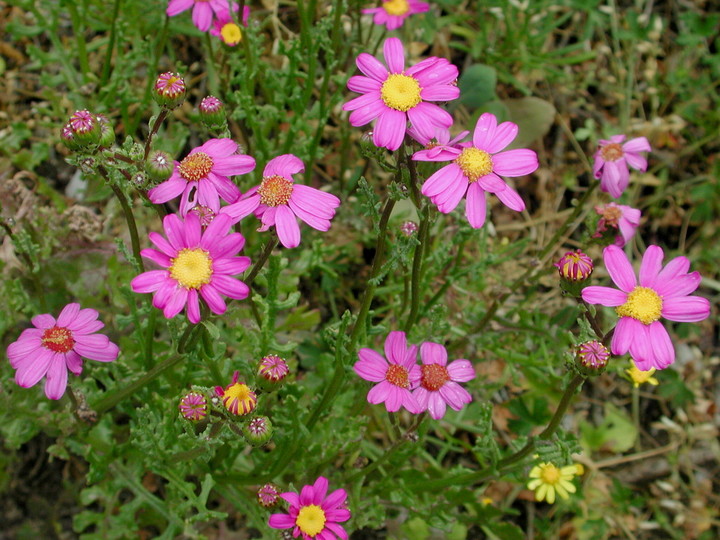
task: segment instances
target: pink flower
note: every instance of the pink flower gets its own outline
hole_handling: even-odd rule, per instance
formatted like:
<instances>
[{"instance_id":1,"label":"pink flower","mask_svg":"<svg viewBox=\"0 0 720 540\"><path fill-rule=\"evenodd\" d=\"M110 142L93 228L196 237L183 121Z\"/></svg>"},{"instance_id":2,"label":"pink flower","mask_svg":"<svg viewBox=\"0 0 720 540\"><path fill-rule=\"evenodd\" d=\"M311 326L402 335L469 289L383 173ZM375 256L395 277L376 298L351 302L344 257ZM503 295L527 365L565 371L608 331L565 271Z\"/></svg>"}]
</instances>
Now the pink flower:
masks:
<instances>
[{"instance_id":1,"label":"pink flower","mask_svg":"<svg viewBox=\"0 0 720 540\"><path fill-rule=\"evenodd\" d=\"M188 213L184 222L175 214L167 215L162 222L167 239L155 232L148 233L149 238L158 249L145 249L140 252L142 256L165 268L161 270L153 270L142 273L132 280L131 287L136 293L154 293L153 306L162 310L166 318L172 318L187 306L187 317L193 324L201 321L198 295L202 297L212 312L218 314L225 313L226 305L221 295L236 299L245 299L250 291L245 283L231 277L245 271L250 264L250 258L235 255L243 248L245 241L240 233L228 233L232 224L227 216L217 215L203 232L199 218L193 213Z\"/></svg>"},{"instance_id":2,"label":"pink flower","mask_svg":"<svg viewBox=\"0 0 720 540\"><path fill-rule=\"evenodd\" d=\"M459 89L454 84L458 74L457 68L444 59L431 56L406 70L403 46L398 38L388 38L384 44L384 55L387 68L369 53L361 53L356 60L357 67L367 76L352 76L347 83L349 90L364 94L344 104L343 110L352 111L349 120L352 126L362 126L378 118L373 133L373 144L395 151L404 141L408 119L417 132L430 138L435 137L435 128L449 128L452 124L452 118L449 113L429 101L447 101L459 98Z\"/></svg>"},{"instance_id":3,"label":"pink flower","mask_svg":"<svg viewBox=\"0 0 720 540\"><path fill-rule=\"evenodd\" d=\"M622 248L635 234L641 218L641 213L639 209L632 208L626 205L619 205L613 202L603 205L595 206L596 213L602 217L598 222L596 230L592 237L595 238L601 238L604 232L610 229L614 229L619 230L620 234L615 237L615 245Z\"/></svg>"},{"instance_id":4,"label":"pink flower","mask_svg":"<svg viewBox=\"0 0 720 540\"><path fill-rule=\"evenodd\" d=\"M296 217L316 230L325 231L329 230L336 208L340 205L340 201L336 196L308 186L294 183L293 174L304 171L304 166L301 160L292 154L286 154L271 159L265 167L261 184L249 190L241 200L222 209L221 214L228 214L234 223L253 212L261 219L262 225L259 231L265 231L275 225L280 242L287 248L298 247L301 237Z\"/></svg>"},{"instance_id":5,"label":"pink flower","mask_svg":"<svg viewBox=\"0 0 720 540\"><path fill-rule=\"evenodd\" d=\"M201 146L195 148L180 162L175 162L175 170L168 180L148 191L148 197L154 203L158 204L166 202L182 194L180 205L180 214L185 215L191 209L197 205L205 206L217 213L220 209L219 197L229 203L233 203L240 197L241 193L237 186L230 180L229 176L245 174L255 169L255 160L249 156L235 153L238 145L230 139L211 139Z\"/></svg>"},{"instance_id":6,"label":"pink flower","mask_svg":"<svg viewBox=\"0 0 720 540\"><path fill-rule=\"evenodd\" d=\"M227 2L224 0L170 0L166 12L168 17L174 16L193 7L192 17L193 23L200 31L204 32L208 31L212 23L214 13L219 14L223 9L227 9Z\"/></svg>"},{"instance_id":7,"label":"pink flower","mask_svg":"<svg viewBox=\"0 0 720 540\"><path fill-rule=\"evenodd\" d=\"M236 46L242 39L242 31L227 8L227 6L219 13L213 23L213 28L210 29L210 34L218 37L226 44L230 46ZM250 13L250 8L246 5L243 9L243 14L241 24L246 27ZM239 11L239 5L233 4L233 12Z\"/></svg>"},{"instance_id":8,"label":"pink flower","mask_svg":"<svg viewBox=\"0 0 720 540\"><path fill-rule=\"evenodd\" d=\"M407 132L412 138L424 146L426 148L415 153L413 157L417 160L421 160L432 161L444 151L449 149L452 153L453 150L462 150L465 145L460 142L470 133L467 130L463 131L455 137L451 139L450 132L448 128L435 128L435 133L434 137L427 137L420 133L412 126Z\"/></svg>"},{"instance_id":9,"label":"pink flower","mask_svg":"<svg viewBox=\"0 0 720 540\"><path fill-rule=\"evenodd\" d=\"M301 533L304 540L333 540L337 538L348 540L348 534L339 523L347 521L351 517L351 513L345 506L347 495L345 490L339 489L326 496L329 481L321 475L312 486L308 485L304 486L299 494L292 492L287 492L280 495L290 506L287 514L277 513L269 517L268 526L277 529L293 528L292 537L298 537Z\"/></svg>"},{"instance_id":10,"label":"pink flower","mask_svg":"<svg viewBox=\"0 0 720 540\"><path fill-rule=\"evenodd\" d=\"M118 357L119 348L104 335L95 333L105 326L98 319L99 313L93 309L81 309L78 303L70 303L63 308L57 320L49 314L43 314L33 317L32 323L35 328L30 328L23 331L17 341L8 346L7 355L12 367L17 370L15 380L18 385L25 388L32 387L46 376L45 393L49 399L57 400L61 398L67 386L68 370L78 376L83 370L83 357L102 362L112 362Z\"/></svg>"},{"instance_id":11,"label":"pink flower","mask_svg":"<svg viewBox=\"0 0 720 540\"><path fill-rule=\"evenodd\" d=\"M446 411L446 404L458 412L464 405L472 401L471 395L457 383L470 381L475 378L475 372L471 363L464 359L459 359L447 364L447 352L444 346L431 342L426 342L421 345L420 351L422 363L421 369L411 377L412 383L420 385L412 392L422 410L428 410L432 418L437 420L442 418Z\"/></svg>"},{"instance_id":12,"label":"pink flower","mask_svg":"<svg viewBox=\"0 0 720 540\"><path fill-rule=\"evenodd\" d=\"M368 402L372 404L385 403L386 409L390 412L396 412L402 406L415 415L423 410L411 393L413 379L420 379L420 367L416 364L417 346L407 347L405 332L395 331L389 334L385 341L385 354L387 360L373 349L363 348L358 352L359 361L355 363L353 368L360 377L366 380L377 383L368 393L367 398Z\"/></svg>"},{"instance_id":13,"label":"pink flower","mask_svg":"<svg viewBox=\"0 0 720 540\"><path fill-rule=\"evenodd\" d=\"M620 290L599 286L591 286L583 289L582 298L588 303L614 307L620 318L615 328L611 343L611 351L615 356L629 352L639 370L647 371L651 368L664 369L675 361L674 347L667 332L660 321L660 317L677 322L697 322L709 317L710 305L708 299L688 295L698 289L701 279L699 272L688 273L691 262L684 256L673 258L663 269L662 264L664 255L661 247L650 245L643 256L639 274L639 285L628 258L618 246L609 246L603 251L605 265L611 278Z\"/></svg>"},{"instance_id":14,"label":"pink flower","mask_svg":"<svg viewBox=\"0 0 720 540\"><path fill-rule=\"evenodd\" d=\"M231 384L224 388L220 386L215 387L216 396L222 399L225 407L231 414L241 416L246 415L255 410L257 403L257 395L249 386L239 380L239 371L235 371L232 380Z\"/></svg>"},{"instance_id":15,"label":"pink flower","mask_svg":"<svg viewBox=\"0 0 720 540\"><path fill-rule=\"evenodd\" d=\"M388 30L394 30L399 28L403 25L406 18L413 14L427 12L429 9L429 4L418 0L382 0L381 6L362 10L362 14L374 14L373 21L375 25L385 25Z\"/></svg>"},{"instance_id":16,"label":"pink flower","mask_svg":"<svg viewBox=\"0 0 720 540\"><path fill-rule=\"evenodd\" d=\"M444 146L441 152L431 155L426 151L417 152L412 158L422 161L453 161L427 178L421 189L422 193L430 198L441 213L449 213L457 206L462 198L466 195L466 216L473 229L482 227L486 218L486 192L494 193L506 206L516 211L522 211L525 207L524 200L497 175L513 177L529 174L536 170L539 164L536 153L528 149L516 149L499 152L514 140L518 131L518 126L510 121L498 125L495 115L485 112L479 118L474 131L472 143L463 144L463 149Z\"/></svg>"},{"instance_id":17,"label":"pink flower","mask_svg":"<svg viewBox=\"0 0 720 540\"><path fill-rule=\"evenodd\" d=\"M643 172L647 169L647 160L639 153L645 151L651 151L650 145L646 137L634 138L625 143L621 144L625 139L626 135L616 135L607 140L600 140L598 149L594 156L593 170L595 177L600 179L600 189L615 198L619 198L628 185L629 179L629 172L628 165L634 169Z\"/></svg>"}]
</instances>

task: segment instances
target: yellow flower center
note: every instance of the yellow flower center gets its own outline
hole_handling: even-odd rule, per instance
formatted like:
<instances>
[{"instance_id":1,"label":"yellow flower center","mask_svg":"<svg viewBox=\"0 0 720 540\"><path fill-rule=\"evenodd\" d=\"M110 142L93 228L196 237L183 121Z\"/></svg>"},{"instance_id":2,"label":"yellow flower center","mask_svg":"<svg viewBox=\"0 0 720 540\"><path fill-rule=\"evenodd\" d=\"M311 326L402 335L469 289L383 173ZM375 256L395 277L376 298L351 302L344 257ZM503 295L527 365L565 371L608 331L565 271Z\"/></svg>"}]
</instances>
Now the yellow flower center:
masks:
<instances>
[{"instance_id":1,"label":"yellow flower center","mask_svg":"<svg viewBox=\"0 0 720 540\"><path fill-rule=\"evenodd\" d=\"M436 364L421 365L421 386L430 391L438 391L450 378L446 367Z\"/></svg>"},{"instance_id":2,"label":"yellow flower center","mask_svg":"<svg viewBox=\"0 0 720 540\"><path fill-rule=\"evenodd\" d=\"M606 206L601 212L600 214L605 221L607 225L613 225L617 226L621 217L622 219L622 210L615 206Z\"/></svg>"},{"instance_id":3,"label":"yellow flower center","mask_svg":"<svg viewBox=\"0 0 720 540\"><path fill-rule=\"evenodd\" d=\"M213 160L209 155L203 152L197 152L188 156L181 161L179 165L179 172L182 178L188 181L197 181L206 177L213 167Z\"/></svg>"},{"instance_id":4,"label":"yellow flower center","mask_svg":"<svg viewBox=\"0 0 720 540\"><path fill-rule=\"evenodd\" d=\"M556 484L560 481L561 477L561 472L559 468L552 464L548 463L540 466L541 471L540 474L540 478L544 483L552 485Z\"/></svg>"},{"instance_id":5,"label":"yellow flower center","mask_svg":"<svg viewBox=\"0 0 720 540\"><path fill-rule=\"evenodd\" d=\"M75 342L72 336L72 332L67 328L63 327L53 326L53 327L45 330L41 339L41 342L44 347L56 353L65 353L70 351L73 347Z\"/></svg>"},{"instance_id":6,"label":"yellow flower center","mask_svg":"<svg viewBox=\"0 0 720 540\"><path fill-rule=\"evenodd\" d=\"M636 387L644 383L651 382L651 384L657 384L657 381L653 377L656 370L655 368L651 368L647 371L643 371L638 369L634 364L630 369L626 370Z\"/></svg>"},{"instance_id":7,"label":"yellow flower center","mask_svg":"<svg viewBox=\"0 0 720 540\"><path fill-rule=\"evenodd\" d=\"M302 532L313 538L325 528L326 518L325 513L319 505L308 505L301 508L296 519L296 524Z\"/></svg>"},{"instance_id":8,"label":"yellow flower center","mask_svg":"<svg viewBox=\"0 0 720 540\"><path fill-rule=\"evenodd\" d=\"M236 415L244 415L254 410L257 402L257 395L245 384L238 382L227 387L223 393L223 402L227 410Z\"/></svg>"},{"instance_id":9,"label":"yellow flower center","mask_svg":"<svg viewBox=\"0 0 720 540\"><path fill-rule=\"evenodd\" d=\"M405 112L419 104L422 100L420 95L421 89L419 83L414 77L401 74L390 74L381 87L381 97L384 103L389 107L396 110Z\"/></svg>"},{"instance_id":10,"label":"yellow flower center","mask_svg":"<svg viewBox=\"0 0 720 540\"><path fill-rule=\"evenodd\" d=\"M222 39L226 44L231 45L236 45L241 41L242 37L242 33L240 28L237 24L233 23L226 23L222 28L220 32Z\"/></svg>"},{"instance_id":11,"label":"yellow flower center","mask_svg":"<svg viewBox=\"0 0 720 540\"><path fill-rule=\"evenodd\" d=\"M198 289L203 285L209 283L212 272L212 260L209 256L208 252L199 248L194 249L183 249L179 252L177 257L171 260L171 265L169 269L171 278L175 279L182 287Z\"/></svg>"},{"instance_id":12,"label":"yellow flower center","mask_svg":"<svg viewBox=\"0 0 720 540\"><path fill-rule=\"evenodd\" d=\"M399 365L391 364L388 369L386 373L386 380L392 384L401 388L409 388L408 373L407 369Z\"/></svg>"},{"instance_id":13,"label":"yellow flower center","mask_svg":"<svg viewBox=\"0 0 720 540\"><path fill-rule=\"evenodd\" d=\"M389 0L384 2L382 6L385 11L390 15L398 16L403 15L408 12L410 8L408 0Z\"/></svg>"},{"instance_id":14,"label":"yellow flower center","mask_svg":"<svg viewBox=\"0 0 720 540\"><path fill-rule=\"evenodd\" d=\"M600 152L603 160L608 161L616 161L624 156L624 153L620 144L616 143L612 143L603 147Z\"/></svg>"},{"instance_id":15,"label":"yellow flower center","mask_svg":"<svg viewBox=\"0 0 720 540\"><path fill-rule=\"evenodd\" d=\"M493 164L491 156L488 152L474 147L469 147L464 149L459 156L455 159L455 163L459 166L465 175L471 183L476 181L481 177L493 172Z\"/></svg>"},{"instance_id":16,"label":"yellow flower center","mask_svg":"<svg viewBox=\"0 0 720 540\"><path fill-rule=\"evenodd\" d=\"M627 301L622 305L616 308L616 312L620 317L625 316L631 317L647 325L660 319L663 303L661 298L652 288L637 286L633 290L628 296Z\"/></svg>"},{"instance_id":17,"label":"yellow flower center","mask_svg":"<svg viewBox=\"0 0 720 540\"><path fill-rule=\"evenodd\" d=\"M261 204L273 207L285 204L288 202L293 191L293 183L289 180L281 176L264 177L258 190Z\"/></svg>"}]
</instances>

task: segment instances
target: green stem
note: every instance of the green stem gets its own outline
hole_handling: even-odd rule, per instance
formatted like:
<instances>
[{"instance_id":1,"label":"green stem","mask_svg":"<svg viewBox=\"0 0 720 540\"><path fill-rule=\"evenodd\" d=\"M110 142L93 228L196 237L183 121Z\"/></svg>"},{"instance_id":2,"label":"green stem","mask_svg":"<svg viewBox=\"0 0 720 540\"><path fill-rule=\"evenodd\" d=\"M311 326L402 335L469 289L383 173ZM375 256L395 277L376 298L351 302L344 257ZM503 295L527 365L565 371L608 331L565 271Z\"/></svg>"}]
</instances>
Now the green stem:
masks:
<instances>
[{"instance_id":1,"label":"green stem","mask_svg":"<svg viewBox=\"0 0 720 540\"><path fill-rule=\"evenodd\" d=\"M113 11L107 48L105 58L103 64L102 73L99 86L101 87L105 86L110 76L111 64L114 47L116 36L116 26L121 0L114 0Z\"/></svg>"},{"instance_id":2,"label":"green stem","mask_svg":"<svg viewBox=\"0 0 720 540\"><path fill-rule=\"evenodd\" d=\"M428 238L429 222L429 208L425 206L418 233L418 238L419 242L416 246L413 260L411 284L411 304L410 311L404 329L408 334L417 320L422 292L422 269L425 250Z\"/></svg>"},{"instance_id":3,"label":"green stem","mask_svg":"<svg viewBox=\"0 0 720 540\"><path fill-rule=\"evenodd\" d=\"M266 262L274 249L278 243L278 238L275 236L269 240L260 256L256 261L254 265L251 269L247 277L243 280L248 287L251 285L255 278Z\"/></svg>"},{"instance_id":4,"label":"green stem","mask_svg":"<svg viewBox=\"0 0 720 540\"><path fill-rule=\"evenodd\" d=\"M640 422L640 410L639 387L635 385L632 389L632 416L636 431L637 435L634 447L637 452L641 451Z\"/></svg>"},{"instance_id":5,"label":"green stem","mask_svg":"<svg viewBox=\"0 0 720 540\"><path fill-rule=\"evenodd\" d=\"M108 184L116 196L120 203L127 222L129 232L131 239L133 254L142 272L145 271L143 261L140 252L140 242L136 223L133 214L126 197L120 188L108 179L106 171L103 175L106 179Z\"/></svg>"},{"instance_id":6,"label":"green stem","mask_svg":"<svg viewBox=\"0 0 720 540\"><path fill-rule=\"evenodd\" d=\"M168 113L167 109L163 108L159 114L155 119L148 135L145 145L143 161L147 160L147 158L151 149L151 145L154 135L158 132L161 125Z\"/></svg>"},{"instance_id":7,"label":"green stem","mask_svg":"<svg viewBox=\"0 0 720 540\"><path fill-rule=\"evenodd\" d=\"M65 3L70 14L77 47L77 52L78 60L83 77L83 81L87 82L87 74L91 72L88 60L86 44L84 34L84 26L74 1L70 1Z\"/></svg>"}]
</instances>

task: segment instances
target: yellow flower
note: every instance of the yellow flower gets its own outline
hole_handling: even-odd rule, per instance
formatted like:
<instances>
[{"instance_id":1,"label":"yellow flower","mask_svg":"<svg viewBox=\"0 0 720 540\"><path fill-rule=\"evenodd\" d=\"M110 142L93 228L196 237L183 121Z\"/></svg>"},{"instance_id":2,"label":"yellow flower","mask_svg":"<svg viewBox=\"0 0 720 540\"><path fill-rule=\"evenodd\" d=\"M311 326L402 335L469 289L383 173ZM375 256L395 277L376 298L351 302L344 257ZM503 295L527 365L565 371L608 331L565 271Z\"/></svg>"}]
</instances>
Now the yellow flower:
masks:
<instances>
[{"instance_id":1,"label":"yellow flower","mask_svg":"<svg viewBox=\"0 0 720 540\"><path fill-rule=\"evenodd\" d=\"M639 387L643 383L649 383L656 386L660 383L656 378L652 376L656 370L655 368L651 368L647 371L641 371L633 364L630 369L625 370L633 382L635 388Z\"/></svg>"},{"instance_id":2,"label":"yellow flower","mask_svg":"<svg viewBox=\"0 0 720 540\"><path fill-rule=\"evenodd\" d=\"M527 485L528 489L535 491L535 497L537 501L545 500L551 504L555 502L556 492L562 499L569 499L569 493L576 493L576 487L571 481L579 471L577 465L572 465L560 468L549 462L544 462L532 468L529 474L530 480Z\"/></svg>"}]
</instances>

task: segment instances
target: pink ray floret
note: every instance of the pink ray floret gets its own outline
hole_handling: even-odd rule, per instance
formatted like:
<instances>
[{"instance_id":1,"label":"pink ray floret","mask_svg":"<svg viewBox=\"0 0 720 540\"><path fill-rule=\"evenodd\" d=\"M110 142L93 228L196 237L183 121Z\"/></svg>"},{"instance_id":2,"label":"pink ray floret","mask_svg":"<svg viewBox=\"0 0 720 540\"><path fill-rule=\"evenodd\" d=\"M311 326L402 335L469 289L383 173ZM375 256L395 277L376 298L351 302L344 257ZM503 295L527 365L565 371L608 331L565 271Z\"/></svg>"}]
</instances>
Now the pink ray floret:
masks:
<instances>
[{"instance_id":1,"label":"pink ray floret","mask_svg":"<svg viewBox=\"0 0 720 540\"><path fill-rule=\"evenodd\" d=\"M359 361L355 363L353 368L358 375L365 380L377 383L368 393L367 398L368 402L372 404L385 403L386 409L390 412L396 412L402 407L415 414L423 410L411 392L414 387L412 381L420 378L420 368L416 363L417 349L415 345L407 346L405 332L395 331L389 334L385 341L385 357L370 348L363 348L358 352Z\"/></svg>"},{"instance_id":2,"label":"pink ray floret","mask_svg":"<svg viewBox=\"0 0 720 540\"><path fill-rule=\"evenodd\" d=\"M170 0L166 9L167 16L174 16L191 8L193 9L192 14L192 20L194 24L200 31L204 32L208 31L212 23L215 14L219 14L228 8L228 2L224 0Z\"/></svg>"},{"instance_id":3,"label":"pink ray floret","mask_svg":"<svg viewBox=\"0 0 720 540\"><path fill-rule=\"evenodd\" d=\"M279 496L289 504L288 514L278 513L273 514L269 517L268 526L277 529L292 529L293 539L301 535L304 540L333 540L337 539L348 540L348 535L344 528L338 524L350 520L351 514L345 505L348 493L343 489L338 489L327 495L328 483L327 478L319 476L313 485L305 485L299 494L292 492L285 492Z\"/></svg>"},{"instance_id":4,"label":"pink ray floret","mask_svg":"<svg viewBox=\"0 0 720 540\"><path fill-rule=\"evenodd\" d=\"M201 320L199 298L203 299L213 313L222 314L227 310L222 295L238 300L246 298L249 292L248 286L238 279L232 277L245 271L250 264L250 258L243 256L235 256L244 246L245 240L240 233L229 233L232 224L229 216L217 215L203 232L199 218L192 212L183 220L173 213L162 220L167 239L158 233L152 231L148 236L157 249L143 249L140 255L165 269L145 272L132 279L131 286L136 293L154 293L153 306L162 310L165 318L172 318L185 308L190 321L195 324Z\"/></svg>"},{"instance_id":5,"label":"pink ray floret","mask_svg":"<svg viewBox=\"0 0 720 540\"><path fill-rule=\"evenodd\" d=\"M105 325L98 320L99 314L95 309L81 309L79 304L72 303L65 306L56 319L48 314L37 315L32 320L33 328L25 329L18 339L7 348L7 355L11 365L16 371L15 380L18 385L25 388L32 387L45 377L45 394L50 399L56 400L61 398L67 386L68 370L78 376L83 370L83 357L102 362L110 362L116 360L120 349L104 335L95 333Z\"/></svg>"},{"instance_id":6,"label":"pink ray floret","mask_svg":"<svg viewBox=\"0 0 720 540\"><path fill-rule=\"evenodd\" d=\"M624 143L626 135L616 135L607 140L600 140L598 149L594 156L593 170L595 177L600 179L600 189L615 198L619 198L627 187L629 182L629 166L636 170L643 172L647 170L647 160L639 153L652 151L647 138L643 137L634 138Z\"/></svg>"},{"instance_id":7,"label":"pink ray floret","mask_svg":"<svg viewBox=\"0 0 720 540\"><path fill-rule=\"evenodd\" d=\"M476 374L471 362L465 359L459 359L447 364L447 351L440 343L426 342L420 346L420 352L422 363L421 369L412 374L412 384L418 387L412 392L423 411L427 410L432 418L437 420L442 418L445 414L447 405L457 411L461 410L464 406L472 401L471 395L458 383L470 381L475 378Z\"/></svg>"},{"instance_id":8,"label":"pink ray floret","mask_svg":"<svg viewBox=\"0 0 720 540\"><path fill-rule=\"evenodd\" d=\"M395 30L401 27L409 16L419 13L427 12L430 7L428 3L417 0L382 0L382 4L379 7L363 9L362 14L373 14L373 23L377 25L384 25L389 30Z\"/></svg>"},{"instance_id":9,"label":"pink ray floret","mask_svg":"<svg viewBox=\"0 0 720 540\"><path fill-rule=\"evenodd\" d=\"M211 139L201 146L195 148L180 162L175 162L175 168L170 178L156 187L148 191L148 197L153 203L161 204L181 195L180 214L185 215L197 205L205 206L217 213L220 209L220 198L231 204L240 197L241 193L238 187L230 180L229 176L245 174L255 169L255 161L252 157L236 153L239 145L230 139Z\"/></svg>"},{"instance_id":10,"label":"pink ray floret","mask_svg":"<svg viewBox=\"0 0 720 540\"><path fill-rule=\"evenodd\" d=\"M697 289L701 281L701 276L697 271L689 273L690 261L682 256L674 258L663 267L662 262L665 254L660 246L650 245L643 256L638 280L625 253L618 246L609 246L603 251L605 265L612 280L620 290L601 286L591 286L583 289L582 298L587 302L616 308L619 319L611 341L612 354L619 355L629 352L637 368L644 372L652 368L664 369L675 361L675 352L670 336L660 321L661 317L678 322L698 322L708 318L711 306L707 299L689 295Z\"/></svg>"},{"instance_id":11,"label":"pink ray floret","mask_svg":"<svg viewBox=\"0 0 720 540\"><path fill-rule=\"evenodd\" d=\"M222 209L221 214L226 214L231 217L234 224L253 212L261 220L262 225L259 231L265 231L274 225L281 243L285 248L293 248L299 245L301 238L297 217L315 230L328 231L336 209L340 204L340 199L329 193L304 185L294 183L293 175L304 171L304 165L299 158L291 154L286 154L271 159L265 167L261 184L249 190L241 200Z\"/></svg>"},{"instance_id":12,"label":"pink ray floret","mask_svg":"<svg viewBox=\"0 0 720 540\"><path fill-rule=\"evenodd\" d=\"M639 225L641 216L641 211L626 205L619 205L613 202L602 205L595 206L596 213L601 217L597 225L593 238L601 238L606 230L616 229L620 233L615 238L615 245L619 247L624 247L629 240L634 236Z\"/></svg>"},{"instance_id":13,"label":"pink ray floret","mask_svg":"<svg viewBox=\"0 0 720 540\"><path fill-rule=\"evenodd\" d=\"M349 79L347 85L350 90L364 95L347 102L342 109L351 112L349 119L352 126L362 126L377 119L373 133L373 144L395 151L403 142L409 120L417 132L430 138L434 137L436 128L449 128L452 124L452 116L431 101L443 102L458 98L460 92L455 84L458 74L457 68L444 59L433 57L428 58L405 70L404 47L398 38L388 38L384 44L383 51L387 67L370 54L362 52L356 59L357 66L365 76L354 76Z\"/></svg>"},{"instance_id":14,"label":"pink ray floret","mask_svg":"<svg viewBox=\"0 0 720 540\"><path fill-rule=\"evenodd\" d=\"M424 146L425 148L417 152L413 155L415 160L430 161L434 161L440 156L446 156L439 161L445 161L449 159L453 159L455 155L454 150L462 151L465 145L461 142L470 132L466 130L461 132L457 136L451 137L449 128L435 128L435 133L433 137L426 136L418 132L414 127L410 127L407 132L412 138ZM443 153L447 150L451 151L449 154Z\"/></svg>"},{"instance_id":15,"label":"pink ray floret","mask_svg":"<svg viewBox=\"0 0 720 540\"><path fill-rule=\"evenodd\" d=\"M499 176L514 177L526 175L535 171L539 165L537 155L534 151L527 149L517 149L501 151L514 140L518 132L518 126L511 122L504 122L498 125L495 115L485 112L479 118L473 134L472 143L461 143L458 147L444 146L441 151L432 153L428 150L419 151L413 155L413 159L423 161L451 161L428 178L422 186L421 192L430 198L441 213L448 213L455 209L462 198L466 197L466 216L472 228L482 228L486 219L486 191L495 194L503 204L515 211L522 211L525 207L524 200Z\"/></svg>"}]
</instances>

